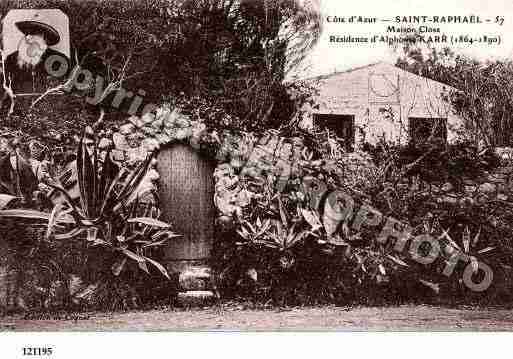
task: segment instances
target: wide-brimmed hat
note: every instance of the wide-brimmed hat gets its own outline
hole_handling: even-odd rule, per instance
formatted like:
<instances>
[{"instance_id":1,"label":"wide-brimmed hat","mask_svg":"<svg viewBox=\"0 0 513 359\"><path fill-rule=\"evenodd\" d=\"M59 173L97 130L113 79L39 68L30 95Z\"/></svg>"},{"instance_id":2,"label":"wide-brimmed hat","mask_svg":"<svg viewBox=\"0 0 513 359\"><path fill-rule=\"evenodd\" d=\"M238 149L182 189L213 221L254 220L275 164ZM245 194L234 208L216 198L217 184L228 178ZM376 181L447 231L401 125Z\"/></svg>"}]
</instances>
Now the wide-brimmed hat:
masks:
<instances>
[{"instance_id":1,"label":"wide-brimmed hat","mask_svg":"<svg viewBox=\"0 0 513 359\"><path fill-rule=\"evenodd\" d=\"M50 25L37 21L29 20L31 21L21 21L15 23L16 27L23 33L26 35L42 35L46 42L48 46L53 46L60 42L60 37L58 31Z\"/></svg>"}]
</instances>

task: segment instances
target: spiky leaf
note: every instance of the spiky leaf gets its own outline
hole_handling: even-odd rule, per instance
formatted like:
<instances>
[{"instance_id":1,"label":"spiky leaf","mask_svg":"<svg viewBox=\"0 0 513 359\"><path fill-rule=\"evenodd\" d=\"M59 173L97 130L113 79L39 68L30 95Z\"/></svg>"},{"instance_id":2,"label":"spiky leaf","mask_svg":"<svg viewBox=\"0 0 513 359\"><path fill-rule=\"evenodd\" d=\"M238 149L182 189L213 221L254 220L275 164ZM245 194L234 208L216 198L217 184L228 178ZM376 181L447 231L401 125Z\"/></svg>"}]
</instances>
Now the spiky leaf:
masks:
<instances>
[{"instance_id":1,"label":"spiky leaf","mask_svg":"<svg viewBox=\"0 0 513 359\"><path fill-rule=\"evenodd\" d=\"M169 275L165 267L156 261L150 258L146 257L144 257L144 259L154 266L168 279L170 279Z\"/></svg>"},{"instance_id":2,"label":"spiky leaf","mask_svg":"<svg viewBox=\"0 0 513 359\"><path fill-rule=\"evenodd\" d=\"M77 173L80 195L81 206L85 215L89 218L93 218L95 214L94 206L96 174L94 170L93 162L87 149L84 139L83 137L78 147L77 154Z\"/></svg>"},{"instance_id":3,"label":"spiky leaf","mask_svg":"<svg viewBox=\"0 0 513 359\"><path fill-rule=\"evenodd\" d=\"M139 217L135 218L132 218L127 221L130 223L137 223L155 227L167 229L171 227L170 224L163 222L153 218L147 217Z\"/></svg>"}]
</instances>

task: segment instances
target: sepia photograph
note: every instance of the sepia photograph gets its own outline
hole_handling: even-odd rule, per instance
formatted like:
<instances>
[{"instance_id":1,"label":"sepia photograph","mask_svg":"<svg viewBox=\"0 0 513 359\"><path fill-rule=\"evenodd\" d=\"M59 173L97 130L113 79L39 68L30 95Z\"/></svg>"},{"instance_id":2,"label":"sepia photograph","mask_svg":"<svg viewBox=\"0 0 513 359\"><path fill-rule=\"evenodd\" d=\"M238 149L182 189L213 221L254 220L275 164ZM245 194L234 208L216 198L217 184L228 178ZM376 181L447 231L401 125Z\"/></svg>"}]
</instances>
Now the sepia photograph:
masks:
<instances>
[{"instance_id":1,"label":"sepia photograph","mask_svg":"<svg viewBox=\"0 0 513 359\"><path fill-rule=\"evenodd\" d=\"M447 332L447 339L456 332L513 332L513 4L508 1L363 1L349 3L338 0L1 0L0 146L0 337L17 339L13 354L0 353L5 358L41 357L78 358L58 350L62 340L34 341L33 333L74 333L78 343L85 334L144 333L222 332L227 340L243 332L311 332L336 333Z\"/></svg>"}]
</instances>

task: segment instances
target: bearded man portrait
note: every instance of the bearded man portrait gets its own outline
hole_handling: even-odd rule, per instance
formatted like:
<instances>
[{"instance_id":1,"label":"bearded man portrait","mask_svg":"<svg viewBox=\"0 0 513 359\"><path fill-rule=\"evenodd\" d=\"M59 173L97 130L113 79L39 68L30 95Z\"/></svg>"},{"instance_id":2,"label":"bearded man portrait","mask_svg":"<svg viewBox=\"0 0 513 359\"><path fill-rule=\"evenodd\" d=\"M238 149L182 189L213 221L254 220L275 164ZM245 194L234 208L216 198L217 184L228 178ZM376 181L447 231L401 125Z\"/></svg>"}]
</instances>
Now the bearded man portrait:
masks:
<instances>
[{"instance_id":1,"label":"bearded man portrait","mask_svg":"<svg viewBox=\"0 0 513 359\"><path fill-rule=\"evenodd\" d=\"M52 80L52 75L45 66L45 61L52 56L59 56L60 60L51 62L60 66L65 66L69 69L69 60L67 56L62 53L51 48L60 42L60 36L57 30L50 25L42 22L30 20L32 21L20 21L15 23L16 27L25 35L20 40L16 51L7 56L5 63L5 67L7 79L7 83L10 84L15 94L40 94L50 87Z\"/></svg>"}]
</instances>

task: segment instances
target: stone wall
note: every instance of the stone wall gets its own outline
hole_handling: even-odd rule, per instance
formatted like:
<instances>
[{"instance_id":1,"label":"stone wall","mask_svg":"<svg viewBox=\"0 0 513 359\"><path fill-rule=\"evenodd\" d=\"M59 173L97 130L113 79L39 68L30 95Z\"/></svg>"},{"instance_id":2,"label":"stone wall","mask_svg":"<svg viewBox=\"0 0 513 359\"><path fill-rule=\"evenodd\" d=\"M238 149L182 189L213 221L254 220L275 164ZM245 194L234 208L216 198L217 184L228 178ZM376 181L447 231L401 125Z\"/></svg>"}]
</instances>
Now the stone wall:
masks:
<instances>
[{"instance_id":1,"label":"stone wall","mask_svg":"<svg viewBox=\"0 0 513 359\"><path fill-rule=\"evenodd\" d=\"M305 146L300 138L281 138L276 131L270 131L260 138L251 134L226 131L221 133L214 130L208 130L204 122L191 120L176 109L172 110L165 105L154 114L147 114L141 118L132 116L116 130L109 129L100 132L99 148L106 152L110 150L113 159L123 165L131 166L143 160L151 153L157 151L166 146L171 146L175 143L186 143L195 149L216 160L217 166L214 176L216 183L215 203L219 216L230 216L240 214L243 207L249 203L251 197L256 195L247 184L252 181L261 181L265 178L276 181L280 178L288 179L298 174L301 152ZM158 185L159 175L154 166L148 173L139 190L141 194ZM244 184L240 181L244 177Z\"/></svg>"},{"instance_id":2,"label":"stone wall","mask_svg":"<svg viewBox=\"0 0 513 359\"><path fill-rule=\"evenodd\" d=\"M492 171L483 173L479 178L467 178L462 176L457 184L446 183L441 185L432 185L430 190L438 196L439 201L453 204L460 203L477 204L492 200L513 202L513 149L509 148L497 148L496 152L501 161L501 165Z\"/></svg>"},{"instance_id":3,"label":"stone wall","mask_svg":"<svg viewBox=\"0 0 513 359\"><path fill-rule=\"evenodd\" d=\"M147 157L150 153L159 151L162 147L171 146L175 143L187 143L193 148L216 160L217 166L214 175L215 183L215 192L214 201L220 217L240 215L253 197L260 195L259 190L253 184L269 180L277 186L284 186L287 181L299 178L308 172L309 161L302 156L306 147L301 138L297 137L289 138L281 137L277 131L270 130L264 135L259 137L249 133L238 133L231 131L218 132L209 128L201 121L192 120L178 109L163 105L154 112L141 117L131 116L118 128L107 128L100 131L99 147L104 156L110 149L112 158L123 166L133 166ZM431 191L438 196L440 202L456 203L466 201L476 201L494 199L502 201L513 200L510 195L513 191L513 166L510 166L513 158L513 149L501 148L496 151L502 159L504 165L478 179L462 178L459 186L449 183L413 189ZM157 188L160 176L156 169L156 158L138 190L141 195ZM357 152L344 156L348 171L355 167L354 161L360 172L362 166L373 167L370 158L363 153ZM1 148L8 148L7 141L0 136ZM366 168L367 172L372 172L372 168ZM368 180L372 180L372 176L365 176ZM412 183L404 183L405 187ZM331 152L338 150L334 147Z\"/></svg>"}]
</instances>

